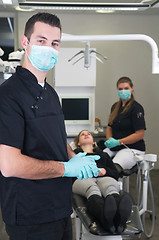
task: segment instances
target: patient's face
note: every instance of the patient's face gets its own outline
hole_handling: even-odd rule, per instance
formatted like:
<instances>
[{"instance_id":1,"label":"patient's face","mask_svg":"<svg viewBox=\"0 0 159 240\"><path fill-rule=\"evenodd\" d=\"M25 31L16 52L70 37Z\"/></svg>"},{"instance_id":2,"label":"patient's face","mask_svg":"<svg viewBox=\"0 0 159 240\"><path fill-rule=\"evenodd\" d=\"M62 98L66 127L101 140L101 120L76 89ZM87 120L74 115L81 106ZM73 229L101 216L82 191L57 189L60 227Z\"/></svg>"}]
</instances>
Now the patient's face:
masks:
<instances>
[{"instance_id":1,"label":"patient's face","mask_svg":"<svg viewBox=\"0 0 159 240\"><path fill-rule=\"evenodd\" d=\"M79 141L78 145L80 146L88 144L92 144L93 145L94 144L94 140L93 137L89 131L85 130L84 130L80 133L79 137Z\"/></svg>"}]
</instances>

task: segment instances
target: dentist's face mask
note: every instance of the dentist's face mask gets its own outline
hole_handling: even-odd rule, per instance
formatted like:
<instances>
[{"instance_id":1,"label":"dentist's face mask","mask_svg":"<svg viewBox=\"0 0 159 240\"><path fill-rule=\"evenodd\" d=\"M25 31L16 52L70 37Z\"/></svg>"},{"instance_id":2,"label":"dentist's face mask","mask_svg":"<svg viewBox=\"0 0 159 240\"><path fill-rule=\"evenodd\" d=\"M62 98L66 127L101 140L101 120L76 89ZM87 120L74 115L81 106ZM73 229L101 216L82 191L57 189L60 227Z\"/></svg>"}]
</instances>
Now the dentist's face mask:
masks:
<instances>
[{"instance_id":1,"label":"dentist's face mask","mask_svg":"<svg viewBox=\"0 0 159 240\"><path fill-rule=\"evenodd\" d=\"M31 52L30 56L26 53L32 65L37 69L41 71L47 71L53 68L56 63L57 63L58 59L58 51L51 47L47 46L32 45L31 48Z\"/></svg>"},{"instance_id":2,"label":"dentist's face mask","mask_svg":"<svg viewBox=\"0 0 159 240\"><path fill-rule=\"evenodd\" d=\"M131 94L130 90L119 90L118 93L119 98L123 100L126 100L130 98Z\"/></svg>"}]
</instances>

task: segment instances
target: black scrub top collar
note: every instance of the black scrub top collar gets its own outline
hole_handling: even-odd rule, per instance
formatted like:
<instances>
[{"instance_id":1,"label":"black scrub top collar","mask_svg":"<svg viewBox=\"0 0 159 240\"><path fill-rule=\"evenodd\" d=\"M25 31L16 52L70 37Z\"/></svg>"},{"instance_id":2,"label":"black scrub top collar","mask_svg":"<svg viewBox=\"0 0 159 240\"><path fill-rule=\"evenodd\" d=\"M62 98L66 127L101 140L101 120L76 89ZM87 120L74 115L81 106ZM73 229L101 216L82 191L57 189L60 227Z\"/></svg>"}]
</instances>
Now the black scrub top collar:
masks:
<instances>
[{"instance_id":1,"label":"black scrub top collar","mask_svg":"<svg viewBox=\"0 0 159 240\"><path fill-rule=\"evenodd\" d=\"M126 106L122 106L122 102L121 101L121 105L119 109L119 113L122 113L125 108L127 105L131 100L131 99L127 101L125 105ZM133 102L134 102L134 101L133 100Z\"/></svg>"},{"instance_id":2,"label":"black scrub top collar","mask_svg":"<svg viewBox=\"0 0 159 240\"><path fill-rule=\"evenodd\" d=\"M23 66L17 66L16 71L17 74L21 76L21 78L29 84L33 84L37 86L39 86L39 88L43 88L42 87L39 83L38 85L38 81L35 75L27 69L22 67ZM44 87L46 83L46 78L44 81Z\"/></svg>"},{"instance_id":3,"label":"black scrub top collar","mask_svg":"<svg viewBox=\"0 0 159 240\"><path fill-rule=\"evenodd\" d=\"M128 105L127 104L131 101L131 99L127 101L124 107L122 105L122 100L121 103L121 107L124 108Z\"/></svg>"}]
</instances>

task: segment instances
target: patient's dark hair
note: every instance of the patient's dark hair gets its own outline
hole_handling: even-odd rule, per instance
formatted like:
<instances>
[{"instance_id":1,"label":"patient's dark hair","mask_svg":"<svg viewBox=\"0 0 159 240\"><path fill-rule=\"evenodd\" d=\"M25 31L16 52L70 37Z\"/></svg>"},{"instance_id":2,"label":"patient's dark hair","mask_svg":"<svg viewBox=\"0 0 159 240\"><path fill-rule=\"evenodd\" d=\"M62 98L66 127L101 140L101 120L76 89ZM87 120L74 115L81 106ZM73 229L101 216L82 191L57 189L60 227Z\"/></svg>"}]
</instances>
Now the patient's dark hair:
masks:
<instances>
[{"instance_id":1,"label":"patient's dark hair","mask_svg":"<svg viewBox=\"0 0 159 240\"><path fill-rule=\"evenodd\" d=\"M36 22L41 22L51 25L51 26L59 28L61 32L62 28L61 25L60 20L56 15L44 12L41 13L38 13L32 16L27 22L25 26L25 29L24 34L28 39L29 41L30 39L30 38L34 30L34 26Z\"/></svg>"},{"instance_id":2,"label":"patient's dark hair","mask_svg":"<svg viewBox=\"0 0 159 240\"><path fill-rule=\"evenodd\" d=\"M87 131L92 135L89 131L84 129L85 130L80 131L78 135L74 138L74 143L76 148L81 147L77 144L79 143L79 139L80 135L83 131ZM97 145L95 144L93 145L93 149L97 148ZM93 136L93 140L95 143L94 139L93 135L92 138Z\"/></svg>"}]
</instances>

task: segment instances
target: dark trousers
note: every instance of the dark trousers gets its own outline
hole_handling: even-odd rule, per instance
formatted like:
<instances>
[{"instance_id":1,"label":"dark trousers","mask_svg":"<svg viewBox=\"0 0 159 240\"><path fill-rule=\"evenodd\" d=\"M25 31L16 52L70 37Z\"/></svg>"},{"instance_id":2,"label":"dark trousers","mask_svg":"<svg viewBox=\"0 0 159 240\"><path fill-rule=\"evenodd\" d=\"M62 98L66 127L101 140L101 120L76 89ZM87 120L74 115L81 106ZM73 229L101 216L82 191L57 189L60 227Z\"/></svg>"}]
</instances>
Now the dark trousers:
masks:
<instances>
[{"instance_id":1,"label":"dark trousers","mask_svg":"<svg viewBox=\"0 0 159 240\"><path fill-rule=\"evenodd\" d=\"M10 240L72 240L72 227L71 218L69 217L67 218L49 223L36 225L28 226L17 226L6 225L6 230L10 238Z\"/></svg>"}]
</instances>

